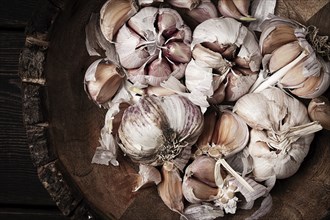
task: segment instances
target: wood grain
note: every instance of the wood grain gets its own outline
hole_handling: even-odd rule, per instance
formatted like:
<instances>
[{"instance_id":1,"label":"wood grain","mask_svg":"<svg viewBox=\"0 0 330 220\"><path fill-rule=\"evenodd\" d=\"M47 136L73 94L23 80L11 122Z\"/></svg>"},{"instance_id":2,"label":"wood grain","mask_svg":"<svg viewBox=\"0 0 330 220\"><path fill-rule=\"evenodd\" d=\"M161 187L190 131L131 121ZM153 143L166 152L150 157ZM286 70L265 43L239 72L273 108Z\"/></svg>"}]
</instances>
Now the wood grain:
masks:
<instances>
[{"instance_id":1,"label":"wood grain","mask_svg":"<svg viewBox=\"0 0 330 220\"><path fill-rule=\"evenodd\" d=\"M46 188L64 214L77 219L86 218L127 219L178 219L179 215L170 211L160 200L154 187L136 193L132 193L136 168L126 157L119 157L120 167L104 166L91 164L91 160L98 143L99 132L102 126L105 112L97 107L87 98L82 85L84 73L95 57L89 57L85 48L84 29L90 15L93 11L98 10L104 1L70 0L66 1L52 1L41 7L44 11L34 18L27 32L32 41L27 41L27 56L21 56L23 67L19 72L24 82L24 105L25 122L28 126L32 126L31 144L35 154L39 148L47 159L34 158L35 162L39 167L39 177ZM298 173L287 180L280 180L272 192L274 203L273 211L264 218L269 219L319 219L327 217L330 199L328 194L323 192L329 192L329 171L330 167L329 148L329 131L323 131L318 133L312 145L312 149ZM255 206L253 210L245 211L239 211L235 216L228 215L222 219L244 219L259 207ZM329 20L329 14L325 14L322 18L313 18L312 24L318 24L322 19ZM33 140L34 134L41 136ZM46 150L45 145L51 150ZM46 134L46 138L41 137ZM36 55L41 52L40 56Z\"/></svg>"}]
</instances>

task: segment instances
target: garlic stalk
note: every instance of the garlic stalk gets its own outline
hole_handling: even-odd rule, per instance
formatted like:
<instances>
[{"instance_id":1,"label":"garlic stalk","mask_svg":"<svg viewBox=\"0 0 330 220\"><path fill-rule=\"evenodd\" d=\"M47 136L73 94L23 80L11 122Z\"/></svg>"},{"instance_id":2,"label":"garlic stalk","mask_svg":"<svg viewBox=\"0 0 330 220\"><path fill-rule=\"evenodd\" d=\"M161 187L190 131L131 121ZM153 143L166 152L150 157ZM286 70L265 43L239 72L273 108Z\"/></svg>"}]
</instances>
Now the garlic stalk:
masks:
<instances>
[{"instance_id":1,"label":"garlic stalk","mask_svg":"<svg viewBox=\"0 0 330 220\"><path fill-rule=\"evenodd\" d=\"M322 129L321 125L316 122L311 123L308 116L306 107L296 99L287 95L281 90L277 88L269 88L260 93L253 93L245 95L236 102L233 111L243 118L249 126L253 128L250 133L251 137L249 145L249 152L253 159L254 169L253 173L257 179L263 181L275 175L278 179L286 178L294 174L298 169L308 152L310 144L314 137L314 133Z\"/></svg>"},{"instance_id":2,"label":"garlic stalk","mask_svg":"<svg viewBox=\"0 0 330 220\"><path fill-rule=\"evenodd\" d=\"M125 112L118 132L121 143L120 147L129 157L135 161L142 163L154 165L160 165L167 161L171 161L185 151L183 149L191 146L196 142L198 137L202 131L203 123L203 118L200 109L184 97L176 95L160 97L149 96L141 98L139 102L134 105L129 107Z\"/></svg>"},{"instance_id":3,"label":"garlic stalk","mask_svg":"<svg viewBox=\"0 0 330 220\"><path fill-rule=\"evenodd\" d=\"M177 11L169 8L144 7L128 20L118 31L115 41L115 45L121 65L127 70L128 79L141 87L145 87L149 85L154 86L158 86L172 75L179 79L183 77L186 64L191 60L191 51L190 47L191 37L191 31L189 27L185 25L181 17Z\"/></svg>"}]
</instances>

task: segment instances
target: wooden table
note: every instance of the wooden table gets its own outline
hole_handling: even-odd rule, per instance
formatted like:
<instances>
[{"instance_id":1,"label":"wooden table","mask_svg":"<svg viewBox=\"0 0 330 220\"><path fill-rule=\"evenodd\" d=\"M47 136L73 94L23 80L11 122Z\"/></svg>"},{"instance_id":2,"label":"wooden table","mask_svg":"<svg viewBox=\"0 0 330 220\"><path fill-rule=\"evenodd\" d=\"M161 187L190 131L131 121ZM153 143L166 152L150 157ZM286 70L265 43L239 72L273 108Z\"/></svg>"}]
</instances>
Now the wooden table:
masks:
<instances>
[{"instance_id":1,"label":"wooden table","mask_svg":"<svg viewBox=\"0 0 330 220\"><path fill-rule=\"evenodd\" d=\"M35 167L33 167L27 142L22 116L21 80L18 75L18 65L19 55L24 45L25 38L24 31L27 24L33 12L44 0L2 0L0 3L0 219L51 219L68 219L59 212L57 207L41 184L38 178ZM307 23L314 23L321 20L330 12L330 2L319 11L319 12L309 19ZM330 21L326 19L319 25L322 34L330 34L328 27Z\"/></svg>"},{"instance_id":2,"label":"wooden table","mask_svg":"<svg viewBox=\"0 0 330 220\"><path fill-rule=\"evenodd\" d=\"M18 75L18 62L20 53L25 41L25 27L34 11L43 0L30 0L26 1L20 0L1 0L0 3L0 219L31 219L36 220L40 219L44 220L67 219L61 213L44 188L39 181L36 170L32 163L26 137L22 116L21 81Z\"/></svg>"}]
</instances>

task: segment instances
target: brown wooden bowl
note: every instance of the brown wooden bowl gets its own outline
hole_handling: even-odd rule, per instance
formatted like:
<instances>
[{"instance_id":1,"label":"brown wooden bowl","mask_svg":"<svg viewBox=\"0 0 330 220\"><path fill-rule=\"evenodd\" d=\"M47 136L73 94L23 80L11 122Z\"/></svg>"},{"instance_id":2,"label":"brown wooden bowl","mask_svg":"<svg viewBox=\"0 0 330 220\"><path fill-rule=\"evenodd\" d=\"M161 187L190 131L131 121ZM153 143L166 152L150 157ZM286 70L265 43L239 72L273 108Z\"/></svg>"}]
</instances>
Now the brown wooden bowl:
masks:
<instances>
[{"instance_id":1,"label":"brown wooden bowl","mask_svg":"<svg viewBox=\"0 0 330 220\"><path fill-rule=\"evenodd\" d=\"M26 46L20 57L20 74L23 84L23 104L24 116L31 155L34 163L38 170L39 178L64 215L77 219L179 219L179 215L169 210L163 203L158 195L155 186L136 193L132 193L134 181L130 174L137 172L128 158L119 157L120 167L90 164L95 150L98 145L99 132L103 125L105 111L99 108L89 100L83 89L83 83L84 73L95 57L89 57L85 48L85 27L92 12L98 12L105 0L49 0L40 6L26 30ZM273 200L273 207L271 212L262 219L320 219L329 217L330 199L330 132L324 130L317 133L308 155L297 174L285 180L279 180L271 193ZM330 2L325 7L305 23L319 26L324 34L330 35ZM299 15L289 13L294 7L288 3L278 1L277 11L282 10L282 14L298 19ZM257 208L257 203L254 209L247 211L239 210L236 215L226 215L223 219L243 219L249 216ZM306 6L314 1L303 1ZM329 89L325 95L329 97Z\"/></svg>"}]
</instances>

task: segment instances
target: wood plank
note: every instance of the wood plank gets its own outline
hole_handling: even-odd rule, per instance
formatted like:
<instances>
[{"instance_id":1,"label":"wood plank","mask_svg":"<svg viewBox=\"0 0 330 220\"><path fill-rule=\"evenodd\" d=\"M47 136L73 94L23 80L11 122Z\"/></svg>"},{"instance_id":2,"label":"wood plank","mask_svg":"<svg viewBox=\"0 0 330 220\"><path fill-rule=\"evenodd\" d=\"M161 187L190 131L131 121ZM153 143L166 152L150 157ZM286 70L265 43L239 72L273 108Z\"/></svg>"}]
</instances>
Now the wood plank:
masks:
<instances>
[{"instance_id":1,"label":"wood plank","mask_svg":"<svg viewBox=\"0 0 330 220\"><path fill-rule=\"evenodd\" d=\"M53 206L10 206L6 205L0 207L0 219L22 220L28 219L30 218L34 220L63 220L67 219L60 213L59 213L57 208Z\"/></svg>"}]
</instances>

